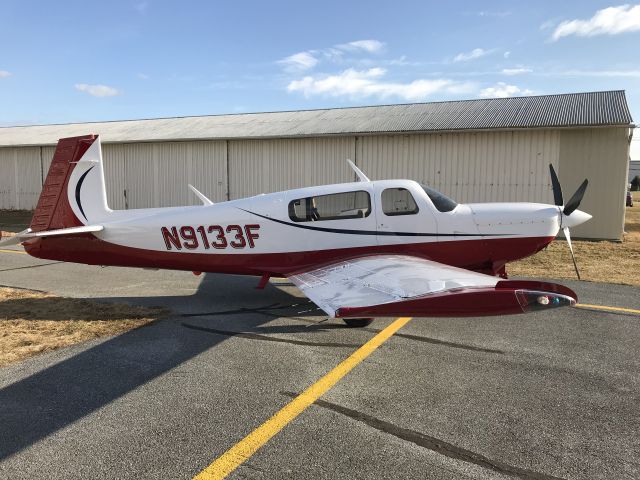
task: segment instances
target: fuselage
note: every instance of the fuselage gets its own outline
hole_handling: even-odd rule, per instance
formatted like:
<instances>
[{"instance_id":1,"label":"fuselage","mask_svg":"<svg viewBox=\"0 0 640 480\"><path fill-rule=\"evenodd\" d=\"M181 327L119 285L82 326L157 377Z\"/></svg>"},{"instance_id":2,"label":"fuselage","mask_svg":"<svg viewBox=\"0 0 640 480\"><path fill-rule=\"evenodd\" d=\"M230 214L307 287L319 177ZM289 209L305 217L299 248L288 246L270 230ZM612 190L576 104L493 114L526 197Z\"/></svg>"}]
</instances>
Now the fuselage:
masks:
<instances>
[{"instance_id":1,"label":"fuselage","mask_svg":"<svg viewBox=\"0 0 640 480\"><path fill-rule=\"evenodd\" d=\"M104 225L103 231L67 237L33 238L25 243L26 251L36 257L91 264L171 269L257 275L287 275L306 268L371 254L392 253L412 255L443 263L486 273L499 274L506 263L536 253L554 239L560 227L561 217L558 207L552 205L525 203L456 204L411 180L385 180L320 186L267 194L210 205L156 209L108 211L99 218L89 218L90 222Z\"/></svg>"}]
</instances>

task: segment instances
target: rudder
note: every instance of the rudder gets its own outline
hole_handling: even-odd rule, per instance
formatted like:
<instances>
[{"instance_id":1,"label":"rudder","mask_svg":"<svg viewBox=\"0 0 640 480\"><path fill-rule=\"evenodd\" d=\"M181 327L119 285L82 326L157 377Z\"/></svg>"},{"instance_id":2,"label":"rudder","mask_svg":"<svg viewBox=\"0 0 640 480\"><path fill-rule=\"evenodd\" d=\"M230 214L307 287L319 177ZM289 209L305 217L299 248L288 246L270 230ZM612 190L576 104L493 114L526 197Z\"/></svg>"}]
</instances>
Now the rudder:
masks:
<instances>
[{"instance_id":1,"label":"rudder","mask_svg":"<svg viewBox=\"0 0 640 480\"><path fill-rule=\"evenodd\" d=\"M89 221L80 201L80 187L86 176L95 164L99 163L99 177L95 180L101 183L101 192L94 192L93 195L100 195L103 199L105 213L108 210L103 180L99 140L97 135L90 135L60 139L58 144L31 222L30 229L34 232L67 228L86 225ZM70 181L74 172L78 167L81 160L92 165L84 171L80 177L80 181L75 181L70 190ZM98 150L98 160L84 159L88 151L97 141L95 146ZM73 208L70 202L74 202Z\"/></svg>"}]
</instances>

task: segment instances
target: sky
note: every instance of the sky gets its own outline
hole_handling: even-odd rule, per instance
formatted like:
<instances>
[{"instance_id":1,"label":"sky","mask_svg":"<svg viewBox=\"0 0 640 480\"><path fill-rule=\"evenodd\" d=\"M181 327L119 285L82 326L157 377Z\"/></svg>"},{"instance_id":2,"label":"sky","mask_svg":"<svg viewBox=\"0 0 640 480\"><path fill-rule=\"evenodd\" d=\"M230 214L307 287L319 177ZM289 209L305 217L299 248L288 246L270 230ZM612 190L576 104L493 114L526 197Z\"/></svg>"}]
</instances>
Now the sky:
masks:
<instances>
[{"instance_id":1,"label":"sky","mask_svg":"<svg viewBox=\"0 0 640 480\"><path fill-rule=\"evenodd\" d=\"M48 1L3 0L0 4L0 126L290 110L624 89L635 121L640 120L640 5L601 1L380 1L201 1L137 0L52 2ZM640 159L640 130L632 144L632 158Z\"/></svg>"}]
</instances>

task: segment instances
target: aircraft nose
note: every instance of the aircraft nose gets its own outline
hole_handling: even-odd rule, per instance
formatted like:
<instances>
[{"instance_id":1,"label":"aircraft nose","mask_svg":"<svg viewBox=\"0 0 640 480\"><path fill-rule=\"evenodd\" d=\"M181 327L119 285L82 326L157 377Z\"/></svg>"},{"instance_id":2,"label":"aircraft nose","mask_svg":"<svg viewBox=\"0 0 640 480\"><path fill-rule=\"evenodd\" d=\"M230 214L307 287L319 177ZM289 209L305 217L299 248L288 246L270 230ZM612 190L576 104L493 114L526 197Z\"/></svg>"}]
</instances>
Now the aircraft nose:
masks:
<instances>
[{"instance_id":1,"label":"aircraft nose","mask_svg":"<svg viewBox=\"0 0 640 480\"><path fill-rule=\"evenodd\" d=\"M571 228L581 224L591 219L592 217L591 215L585 212L579 210L575 210L569 215L562 214L562 226L563 228L567 227Z\"/></svg>"}]
</instances>

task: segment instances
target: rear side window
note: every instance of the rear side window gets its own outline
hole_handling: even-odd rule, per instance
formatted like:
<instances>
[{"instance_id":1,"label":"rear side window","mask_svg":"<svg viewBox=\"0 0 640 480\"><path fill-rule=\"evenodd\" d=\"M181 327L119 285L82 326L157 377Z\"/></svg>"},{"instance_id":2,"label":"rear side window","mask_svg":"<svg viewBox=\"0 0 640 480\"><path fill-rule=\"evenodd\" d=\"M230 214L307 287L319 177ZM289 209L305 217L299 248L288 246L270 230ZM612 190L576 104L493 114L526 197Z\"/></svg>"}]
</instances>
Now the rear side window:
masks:
<instances>
[{"instance_id":1,"label":"rear side window","mask_svg":"<svg viewBox=\"0 0 640 480\"><path fill-rule=\"evenodd\" d=\"M388 216L393 216L417 214L419 209L411 193L406 188L390 188L384 190L381 195L381 200L383 213Z\"/></svg>"},{"instance_id":2,"label":"rear side window","mask_svg":"<svg viewBox=\"0 0 640 480\"><path fill-rule=\"evenodd\" d=\"M371 213L371 205L369 192L363 191L355 191L353 192L348 192L302 198L294 200L289 203L289 217L296 222L301 222L365 218Z\"/></svg>"}]
</instances>

